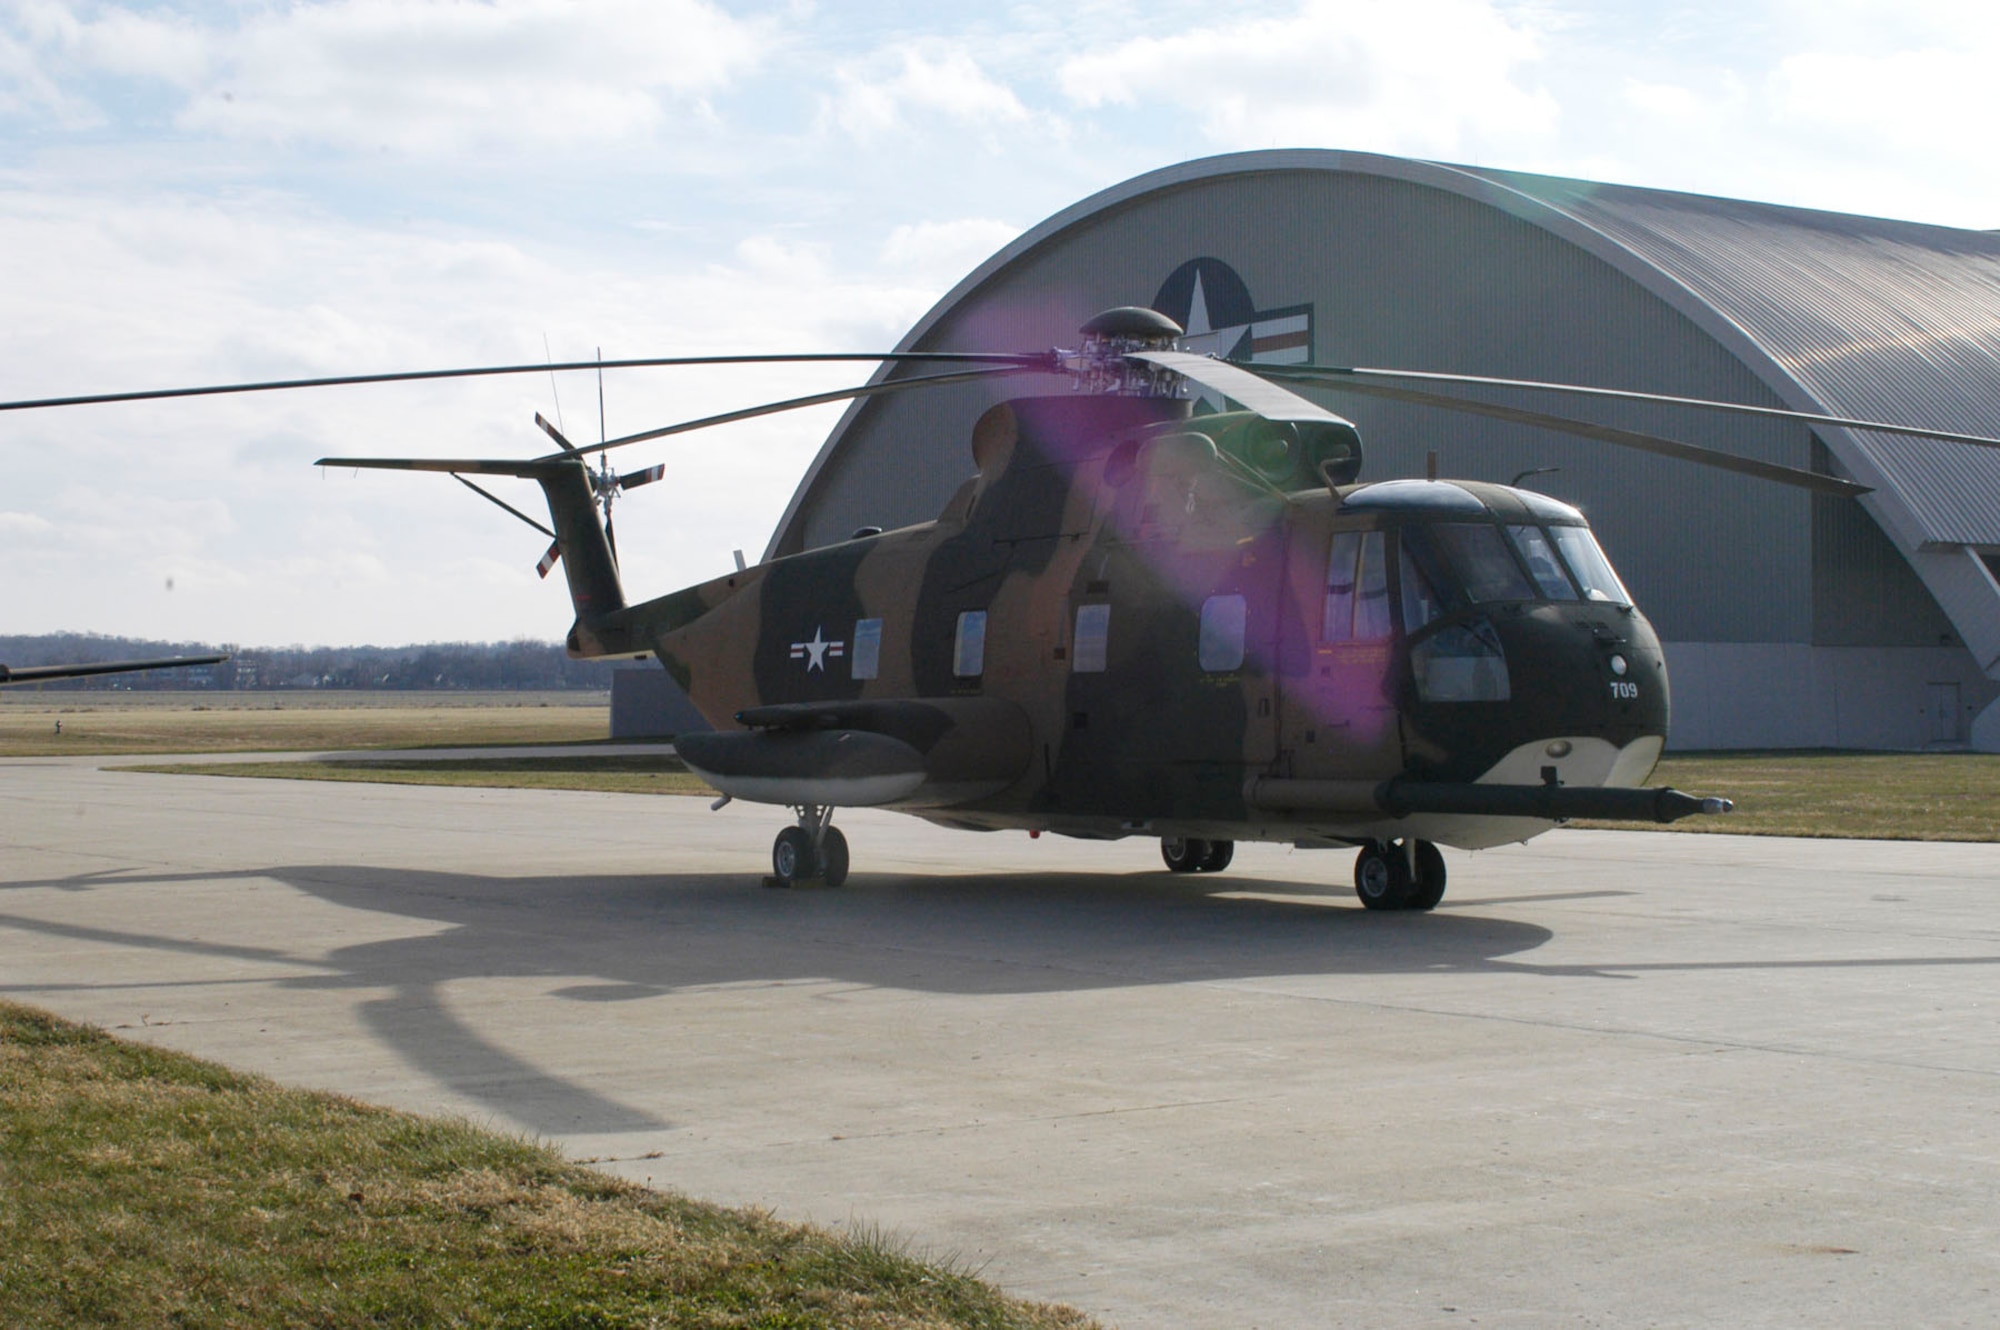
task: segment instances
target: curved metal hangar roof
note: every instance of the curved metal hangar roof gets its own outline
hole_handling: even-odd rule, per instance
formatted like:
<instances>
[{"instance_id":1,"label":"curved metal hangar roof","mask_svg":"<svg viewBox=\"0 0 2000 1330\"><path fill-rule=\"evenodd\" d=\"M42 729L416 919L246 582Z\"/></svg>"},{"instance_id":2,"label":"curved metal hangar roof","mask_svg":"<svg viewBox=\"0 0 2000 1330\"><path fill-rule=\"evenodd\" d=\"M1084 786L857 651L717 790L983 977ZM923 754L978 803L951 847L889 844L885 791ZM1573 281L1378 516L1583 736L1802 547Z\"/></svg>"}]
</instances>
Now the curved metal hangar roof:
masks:
<instances>
[{"instance_id":1,"label":"curved metal hangar roof","mask_svg":"<svg viewBox=\"0 0 2000 1330\"><path fill-rule=\"evenodd\" d=\"M1367 364L1585 382L2000 434L2000 234L1345 152L1294 150L1220 156L1153 172L1097 194L1027 232L959 284L905 339L904 349L1035 349L1074 344L1077 324L1112 304L1150 304L1187 325L1195 347L1242 360ZM1412 473L1434 447L1447 474L1502 480L1529 466L1560 465L1543 487L1586 508L1665 634L1686 640L1812 640L1826 562L1815 575L1812 496L1516 427L1432 415L1398 404L1334 395L1321 398L1361 425L1369 450L1364 480ZM2000 453L1929 441L1544 398L1543 407L1796 465L1829 468L1875 488L1862 502L1985 667L2000 657L2000 589L1979 553L2000 551ZM772 539L773 554L843 539L858 524L892 525L931 517L969 470L969 423L998 392L981 385L856 403L829 437ZM1754 568L1760 592L1733 609L1714 589ZM1007 383L1005 395L1067 389L1031 381Z\"/></svg>"}]
</instances>

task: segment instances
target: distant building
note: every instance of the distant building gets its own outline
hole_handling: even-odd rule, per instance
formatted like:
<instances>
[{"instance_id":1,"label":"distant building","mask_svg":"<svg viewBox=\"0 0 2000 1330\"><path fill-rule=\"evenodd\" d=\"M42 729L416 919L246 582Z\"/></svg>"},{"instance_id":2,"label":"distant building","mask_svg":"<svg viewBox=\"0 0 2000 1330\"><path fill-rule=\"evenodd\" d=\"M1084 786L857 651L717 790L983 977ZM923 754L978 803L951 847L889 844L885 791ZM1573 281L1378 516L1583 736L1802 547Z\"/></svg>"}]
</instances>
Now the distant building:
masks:
<instances>
[{"instance_id":1,"label":"distant building","mask_svg":"<svg viewBox=\"0 0 2000 1330\"><path fill-rule=\"evenodd\" d=\"M1299 150L1221 156L1153 172L1090 197L1027 232L962 281L905 338L904 349L1031 349L1074 344L1079 323L1112 305L1148 304L1184 323L1194 346L1238 359L1422 368L1631 388L2000 435L2000 234L1353 153ZM1582 507L1668 646L1676 748L2000 746L2000 454L1949 444L1647 406L1537 397L1529 406L1851 477L1875 489L1861 501L1828 497L1547 432L1352 395L1310 393L1360 424L1369 452L1363 479L1418 474L1434 449L1444 475L1500 481L1543 467L1528 483ZM999 397L1067 389L1057 380L1015 379L865 400L849 409L798 488L769 548L774 556L843 539L859 525L893 526L932 518L972 468L968 433L980 410Z\"/></svg>"},{"instance_id":2,"label":"distant building","mask_svg":"<svg viewBox=\"0 0 2000 1330\"><path fill-rule=\"evenodd\" d=\"M615 739L640 738L669 738L678 733L712 729L662 667L654 666L621 668L612 672L610 736Z\"/></svg>"}]
</instances>

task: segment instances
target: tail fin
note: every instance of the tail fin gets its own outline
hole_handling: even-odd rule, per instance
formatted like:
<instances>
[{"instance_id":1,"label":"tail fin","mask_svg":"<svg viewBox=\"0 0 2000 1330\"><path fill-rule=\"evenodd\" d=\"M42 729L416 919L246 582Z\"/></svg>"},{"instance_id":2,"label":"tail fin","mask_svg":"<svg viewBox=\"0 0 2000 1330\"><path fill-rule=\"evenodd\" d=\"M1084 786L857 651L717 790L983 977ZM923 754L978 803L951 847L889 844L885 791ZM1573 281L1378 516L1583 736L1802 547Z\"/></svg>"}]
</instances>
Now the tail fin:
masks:
<instances>
[{"instance_id":1,"label":"tail fin","mask_svg":"<svg viewBox=\"0 0 2000 1330\"><path fill-rule=\"evenodd\" d=\"M567 457L543 460L322 458L318 466L514 476L538 481L549 505L556 540L577 618L567 643L572 654L587 657L650 650L650 643L633 643L629 627L609 620L627 607L615 560L598 513L587 467L581 458Z\"/></svg>"}]
</instances>

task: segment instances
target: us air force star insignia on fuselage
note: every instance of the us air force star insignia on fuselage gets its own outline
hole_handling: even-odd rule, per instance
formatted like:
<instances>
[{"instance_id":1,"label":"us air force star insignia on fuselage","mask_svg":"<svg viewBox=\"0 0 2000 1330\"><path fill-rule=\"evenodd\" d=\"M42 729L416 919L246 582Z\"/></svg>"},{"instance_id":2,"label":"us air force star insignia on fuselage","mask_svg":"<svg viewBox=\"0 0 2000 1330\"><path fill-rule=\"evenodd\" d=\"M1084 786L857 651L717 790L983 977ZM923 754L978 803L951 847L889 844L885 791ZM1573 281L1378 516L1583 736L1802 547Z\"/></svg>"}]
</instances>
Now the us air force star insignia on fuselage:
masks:
<instances>
[{"instance_id":1,"label":"us air force star insignia on fuselage","mask_svg":"<svg viewBox=\"0 0 2000 1330\"><path fill-rule=\"evenodd\" d=\"M844 655L844 641L829 641L824 639L822 627L816 625L814 636L810 641L791 643L790 654L792 659L808 659L807 672L820 671L825 668L824 661L829 656L837 659Z\"/></svg>"}]
</instances>

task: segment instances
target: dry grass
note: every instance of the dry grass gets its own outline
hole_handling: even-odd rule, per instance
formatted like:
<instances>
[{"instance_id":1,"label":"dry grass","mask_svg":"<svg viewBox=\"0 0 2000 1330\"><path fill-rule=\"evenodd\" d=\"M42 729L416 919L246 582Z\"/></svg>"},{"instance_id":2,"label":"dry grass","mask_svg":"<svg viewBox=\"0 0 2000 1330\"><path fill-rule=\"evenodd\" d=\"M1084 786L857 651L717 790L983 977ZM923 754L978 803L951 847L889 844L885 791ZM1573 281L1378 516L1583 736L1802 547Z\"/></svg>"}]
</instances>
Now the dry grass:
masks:
<instances>
[{"instance_id":1,"label":"dry grass","mask_svg":"<svg viewBox=\"0 0 2000 1330\"><path fill-rule=\"evenodd\" d=\"M478 746L602 741L608 733L608 704L603 698L562 694L247 694L42 694L0 694L0 756ZM2000 755L1795 752L1674 753L1663 760L1653 782L1737 800L1734 816L1689 818L1666 829L1724 833L1923 840L2000 841ZM310 762L156 766L147 769L219 775L687 794L713 793L671 759L634 757L360 763ZM50 733L56 717L64 721L60 740ZM1578 826L1646 826L1579 821Z\"/></svg>"},{"instance_id":2,"label":"dry grass","mask_svg":"<svg viewBox=\"0 0 2000 1330\"><path fill-rule=\"evenodd\" d=\"M1088 1327L1080 1312L1011 1300L962 1272L916 1260L871 1234L842 1236L640 1188L565 1162L552 1151L456 1123L425 1120L232 1073L209 1063L136 1045L19 1006L0 1004L0 1307L8 1326L413 1327Z\"/></svg>"},{"instance_id":3,"label":"dry grass","mask_svg":"<svg viewBox=\"0 0 2000 1330\"><path fill-rule=\"evenodd\" d=\"M1660 830L1766 835L1907 840L2000 841L2000 756L1968 753L1911 754L1819 752L1740 752L1670 755L1663 759L1651 782L1703 795L1718 795L1736 800L1737 812L1724 817L1692 817ZM1633 824L1578 821L1572 825L1631 828Z\"/></svg>"},{"instance_id":4,"label":"dry grass","mask_svg":"<svg viewBox=\"0 0 2000 1330\"><path fill-rule=\"evenodd\" d=\"M602 694L224 693L196 694L36 693L28 689L0 692L0 756L26 756L332 750L603 741L609 734L609 702Z\"/></svg>"}]
</instances>

